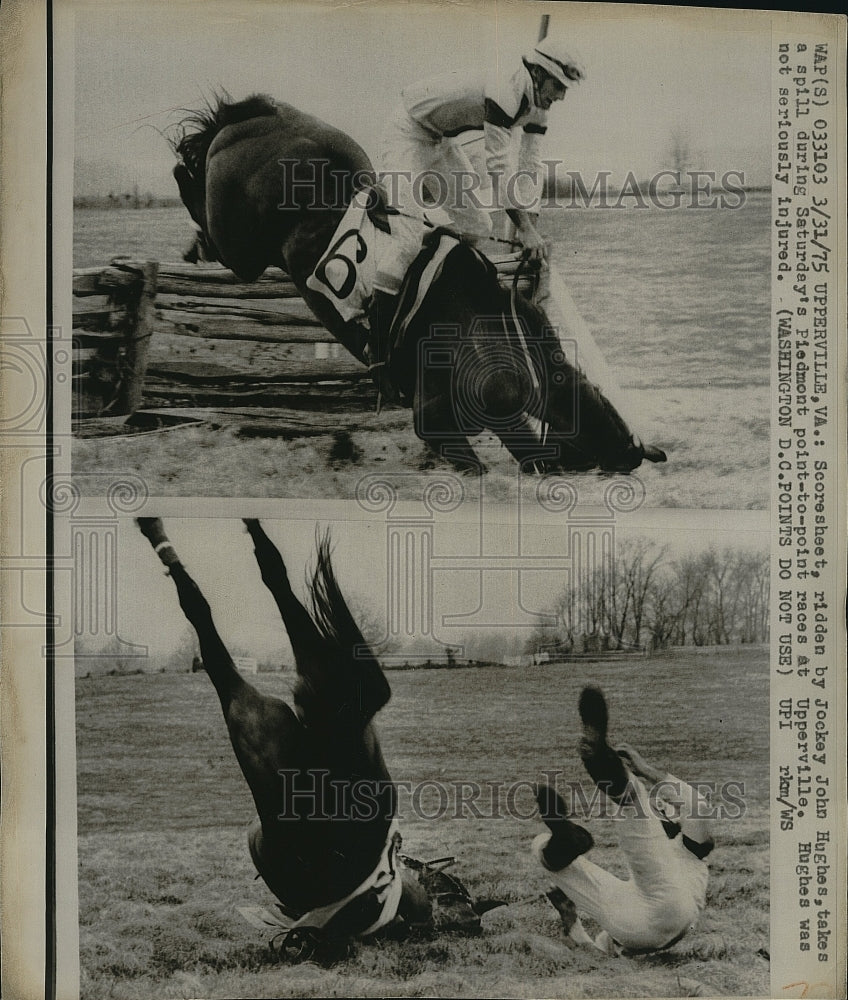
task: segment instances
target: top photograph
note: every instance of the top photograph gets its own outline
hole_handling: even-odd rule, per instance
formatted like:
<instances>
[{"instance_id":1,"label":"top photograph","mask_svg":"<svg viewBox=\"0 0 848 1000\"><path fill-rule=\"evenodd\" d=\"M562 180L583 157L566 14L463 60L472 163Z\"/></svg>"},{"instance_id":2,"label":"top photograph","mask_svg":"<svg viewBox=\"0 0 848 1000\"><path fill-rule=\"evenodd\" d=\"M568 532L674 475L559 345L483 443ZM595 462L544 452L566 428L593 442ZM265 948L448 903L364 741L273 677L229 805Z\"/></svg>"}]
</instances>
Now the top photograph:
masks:
<instances>
[{"instance_id":1,"label":"top photograph","mask_svg":"<svg viewBox=\"0 0 848 1000\"><path fill-rule=\"evenodd\" d=\"M172 5L79 6L56 27L65 55L57 73L54 115L54 259L60 261L56 313L71 330L69 406L57 406L56 427L72 435L72 472L82 494L101 494L116 477L134 476L149 497L352 498L378 473L404 497L416 496L440 473L459 477L464 494L506 503L567 481L579 503L600 504L613 479L623 478L653 507L767 509L769 502L771 235L771 78L769 21L744 12L534 3L432 3L335 6L304 3Z\"/></svg>"}]
</instances>

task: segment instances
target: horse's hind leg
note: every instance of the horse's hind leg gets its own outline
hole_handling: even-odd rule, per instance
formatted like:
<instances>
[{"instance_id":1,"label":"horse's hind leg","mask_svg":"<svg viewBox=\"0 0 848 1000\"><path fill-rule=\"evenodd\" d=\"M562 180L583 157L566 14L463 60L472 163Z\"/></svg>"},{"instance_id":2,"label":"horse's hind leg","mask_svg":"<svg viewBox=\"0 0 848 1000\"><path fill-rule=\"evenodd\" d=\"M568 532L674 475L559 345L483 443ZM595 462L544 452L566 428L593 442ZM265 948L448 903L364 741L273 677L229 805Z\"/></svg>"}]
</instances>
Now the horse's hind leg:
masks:
<instances>
[{"instance_id":1,"label":"horse's hind leg","mask_svg":"<svg viewBox=\"0 0 848 1000\"><path fill-rule=\"evenodd\" d=\"M332 571L327 542L319 545L318 564L311 591L326 618L331 619L338 632L330 642L292 591L282 557L257 520L244 520L254 542L255 553L263 580L275 599L288 634L297 667L298 681L294 691L295 702L304 723L313 728L328 724L339 735L341 722L345 721L353 725L349 733L357 742L361 732L376 712L389 700L389 688L382 670L364 640L344 601Z\"/></svg>"},{"instance_id":2,"label":"horse's hind leg","mask_svg":"<svg viewBox=\"0 0 848 1000\"><path fill-rule=\"evenodd\" d=\"M278 550L256 519L245 519L244 523L253 541L255 554L263 582L272 594L286 628L297 665L322 657L322 637L306 609L293 593L284 562Z\"/></svg>"},{"instance_id":3,"label":"horse's hind leg","mask_svg":"<svg viewBox=\"0 0 848 1000\"><path fill-rule=\"evenodd\" d=\"M275 818L282 810L279 773L291 765L300 727L291 709L281 700L261 694L240 675L214 624L208 603L180 561L158 518L138 518L138 524L174 580L182 609L198 636L203 664L218 694L234 752L252 793L263 824Z\"/></svg>"}]
</instances>

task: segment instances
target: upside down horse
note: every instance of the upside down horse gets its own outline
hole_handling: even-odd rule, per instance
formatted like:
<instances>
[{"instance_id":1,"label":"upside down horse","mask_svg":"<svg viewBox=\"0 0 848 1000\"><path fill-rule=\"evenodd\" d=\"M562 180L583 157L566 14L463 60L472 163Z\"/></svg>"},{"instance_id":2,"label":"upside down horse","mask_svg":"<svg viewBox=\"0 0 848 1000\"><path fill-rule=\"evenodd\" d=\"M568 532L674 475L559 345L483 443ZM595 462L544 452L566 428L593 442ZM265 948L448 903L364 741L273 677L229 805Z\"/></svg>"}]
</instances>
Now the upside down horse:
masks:
<instances>
[{"instance_id":1,"label":"upside down horse","mask_svg":"<svg viewBox=\"0 0 848 1000\"><path fill-rule=\"evenodd\" d=\"M216 629L209 604L181 562L159 519L141 517L137 522L175 582L181 608L198 636L202 662L217 693L235 756L252 794L257 816L249 830L249 850L256 869L292 925L286 944L306 947L332 960L353 937L367 936L393 924L424 927L432 923L432 905L424 888L400 862L396 814L397 794L382 754L373 719L390 698L390 686L348 609L333 572L327 535L320 540L311 587L312 613L294 596L282 557L257 520L246 520L261 577L273 596L290 640L297 671L292 707L281 699L261 693L240 674ZM469 930L479 930L479 915L488 905L474 906L469 896L463 916Z\"/></svg>"},{"instance_id":2,"label":"upside down horse","mask_svg":"<svg viewBox=\"0 0 848 1000\"><path fill-rule=\"evenodd\" d=\"M665 461L664 452L637 440L609 400L567 358L543 311L500 286L495 270L477 250L461 241L446 258L395 355L392 371L402 398L412 407L415 433L441 455L462 468L483 468L468 439L485 430L495 433L516 459L529 469L559 472L597 468L627 473L645 461ZM330 301L306 283L327 250L353 196L363 189L375 194L368 211L377 226L391 228L371 162L363 149L342 131L296 108L259 94L238 102L219 98L204 111L195 112L180 123L171 141L178 161L173 171L182 199L213 255L244 281L255 281L269 265L285 269L315 316L359 361L366 361L369 332L358 320L345 321ZM437 343L428 363L426 341L447 328L454 330L454 344Z\"/></svg>"}]
</instances>

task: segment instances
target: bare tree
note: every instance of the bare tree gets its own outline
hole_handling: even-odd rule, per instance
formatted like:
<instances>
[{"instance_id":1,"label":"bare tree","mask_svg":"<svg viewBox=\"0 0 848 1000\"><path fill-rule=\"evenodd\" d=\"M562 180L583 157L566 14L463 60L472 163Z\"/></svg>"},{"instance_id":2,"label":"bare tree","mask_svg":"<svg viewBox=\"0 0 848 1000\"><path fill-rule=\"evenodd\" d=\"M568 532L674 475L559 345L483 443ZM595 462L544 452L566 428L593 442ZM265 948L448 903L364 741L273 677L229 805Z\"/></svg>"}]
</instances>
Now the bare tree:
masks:
<instances>
[{"instance_id":1,"label":"bare tree","mask_svg":"<svg viewBox=\"0 0 848 1000\"><path fill-rule=\"evenodd\" d=\"M633 645L640 646L644 620L646 600L657 569L665 555L666 547L659 548L647 539L636 539L619 546L616 556L615 569L617 583L611 592L617 595L620 609L618 629L615 634L620 648L626 631Z\"/></svg>"},{"instance_id":2,"label":"bare tree","mask_svg":"<svg viewBox=\"0 0 848 1000\"><path fill-rule=\"evenodd\" d=\"M587 637L596 637L606 634L609 618L607 607L607 601L610 570L602 564L587 575L583 581L580 595L581 617L583 628L583 635Z\"/></svg>"},{"instance_id":3,"label":"bare tree","mask_svg":"<svg viewBox=\"0 0 848 1000\"><path fill-rule=\"evenodd\" d=\"M690 138L687 130L683 127L674 128L671 136L668 156L673 170L677 176L677 183L682 184L684 174L691 167L692 153Z\"/></svg>"},{"instance_id":4,"label":"bare tree","mask_svg":"<svg viewBox=\"0 0 848 1000\"><path fill-rule=\"evenodd\" d=\"M686 645L689 639L693 645L704 645L701 623L701 607L704 596L704 562L702 554L685 556L674 564L674 572L678 598L678 604L673 644L678 645Z\"/></svg>"},{"instance_id":5,"label":"bare tree","mask_svg":"<svg viewBox=\"0 0 848 1000\"><path fill-rule=\"evenodd\" d=\"M706 554L705 566L708 597L708 629L709 641L713 644L729 644L736 631L736 619L740 593L737 552L729 547L718 551L711 547Z\"/></svg>"},{"instance_id":6,"label":"bare tree","mask_svg":"<svg viewBox=\"0 0 848 1000\"><path fill-rule=\"evenodd\" d=\"M767 641L768 631L769 561L766 552L738 552L735 557L734 574L736 618L736 638L743 643L758 643Z\"/></svg>"},{"instance_id":7,"label":"bare tree","mask_svg":"<svg viewBox=\"0 0 848 1000\"><path fill-rule=\"evenodd\" d=\"M654 649L665 649L670 645L679 625L680 612L675 577L670 568L654 574L651 586L646 595L645 608L645 623L651 638L651 644Z\"/></svg>"},{"instance_id":8,"label":"bare tree","mask_svg":"<svg viewBox=\"0 0 848 1000\"><path fill-rule=\"evenodd\" d=\"M671 563L666 561L667 548L643 537L619 544L614 559L585 574L575 585L564 588L553 606L560 623L561 649L573 649L582 638L583 647L597 650L643 644L647 632L653 648L665 648L671 645L701 645L764 641L768 633L768 558L767 553L742 551L729 547L719 550L713 546L701 552L688 554ZM550 641L534 636L537 648L550 647Z\"/></svg>"},{"instance_id":9,"label":"bare tree","mask_svg":"<svg viewBox=\"0 0 848 1000\"><path fill-rule=\"evenodd\" d=\"M563 648L574 650L576 639L579 632L579 605L580 601L579 592L570 584L561 592L552 609L556 615L559 623L559 634Z\"/></svg>"}]
</instances>

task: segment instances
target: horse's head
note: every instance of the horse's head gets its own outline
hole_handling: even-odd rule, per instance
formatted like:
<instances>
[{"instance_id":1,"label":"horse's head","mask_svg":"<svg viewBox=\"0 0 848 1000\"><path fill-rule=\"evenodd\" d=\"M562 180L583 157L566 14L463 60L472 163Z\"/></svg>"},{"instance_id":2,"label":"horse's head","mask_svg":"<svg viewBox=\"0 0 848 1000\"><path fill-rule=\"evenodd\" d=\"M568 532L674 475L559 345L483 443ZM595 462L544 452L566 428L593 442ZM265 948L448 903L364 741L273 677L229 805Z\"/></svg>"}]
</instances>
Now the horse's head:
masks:
<instances>
[{"instance_id":1,"label":"horse's head","mask_svg":"<svg viewBox=\"0 0 848 1000\"><path fill-rule=\"evenodd\" d=\"M632 431L609 398L570 358L575 355L581 365L580 344L561 340L560 332L541 308L519 296L516 311L521 316L534 348L534 361L541 389L541 407L539 415L545 427L545 445L540 466L556 472L589 470L597 467L606 472L630 473L644 462L666 462L666 454L658 447L644 444ZM556 453L553 457L545 457L552 447Z\"/></svg>"},{"instance_id":2,"label":"horse's head","mask_svg":"<svg viewBox=\"0 0 848 1000\"><path fill-rule=\"evenodd\" d=\"M456 438L470 437L484 428L495 432L517 460L555 471L575 471L596 468L625 472L637 468L643 460L664 461L661 450L642 447L613 405L573 362L573 354L544 310L515 290L503 289L494 266L473 248L461 243L444 260L440 276L433 284L417 317L413 349L423 337L433 341L419 350L417 433L436 446L447 444L456 452ZM540 422L545 431L543 440L531 417ZM439 416L430 432L430 413ZM427 240L441 238L437 230Z\"/></svg>"}]
</instances>

